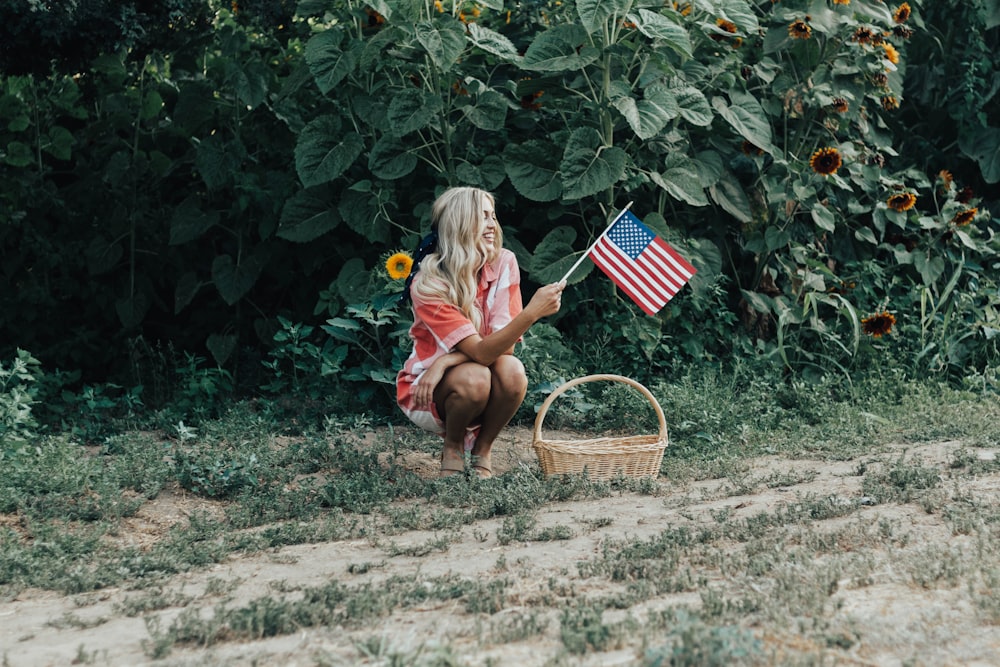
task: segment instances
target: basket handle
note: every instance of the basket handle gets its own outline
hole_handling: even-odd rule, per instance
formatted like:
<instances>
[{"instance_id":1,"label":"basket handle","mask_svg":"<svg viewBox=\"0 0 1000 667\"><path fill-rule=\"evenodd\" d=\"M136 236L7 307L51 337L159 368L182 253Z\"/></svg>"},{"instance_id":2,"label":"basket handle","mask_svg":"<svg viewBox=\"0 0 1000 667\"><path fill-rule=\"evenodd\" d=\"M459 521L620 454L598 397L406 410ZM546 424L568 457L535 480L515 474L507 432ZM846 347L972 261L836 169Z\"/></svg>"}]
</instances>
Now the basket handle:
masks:
<instances>
[{"instance_id":1,"label":"basket handle","mask_svg":"<svg viewBox=\"0 0 1000 667\"><path fill-rule=\"evenodd\" d=\"M610 374L596 374L569 380L551 392L541 406L535 420L534 428L533 441L537 442L541 441L541 433L543 420L550 406L558 396L573 387L587 382L600 381L613 381L625 383L633 387L645 396L654 409L659 423L659 434L662 441L667 439L667 428L664 414L660 405L650 391L640 383L625 376Z\"/></svg>"}]
</instances>

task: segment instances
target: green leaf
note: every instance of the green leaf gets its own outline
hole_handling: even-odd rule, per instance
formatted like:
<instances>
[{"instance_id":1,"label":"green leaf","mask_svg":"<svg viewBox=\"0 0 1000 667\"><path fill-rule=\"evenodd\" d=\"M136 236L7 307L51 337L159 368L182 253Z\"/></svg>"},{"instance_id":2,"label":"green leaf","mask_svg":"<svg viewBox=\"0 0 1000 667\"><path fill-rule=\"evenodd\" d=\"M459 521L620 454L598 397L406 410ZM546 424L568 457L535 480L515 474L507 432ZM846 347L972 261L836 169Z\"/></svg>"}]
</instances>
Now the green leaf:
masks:
<instances>
[{"instance_id":1,"label":"green leaf","mask_svg":"<svg viewBox=\"0 0 1000 667\"><path fill-rule=\"evenodd\" d=\"M286 202L281 211L280 224L276 233L277 237L298 243L308 243L337 227L341 220L338 211L332 207L328 198L309 190L303 190L298 192Z\"/></svg>"},{"instance_id":2,"label":"green leaf","mask_svg":"<svg viewBox=\"0 0 1000 667\"><path fill-rule=\"evenodd\" d=\"M632 3L628 0L576 0L577 11L583 25L589 33L593 33L605 25L608 18L616 15L623 18L626 10Z\"/></svg>"},{"instance_id":3,"label":"green leaf","mask_svg":"<svg viewBox=\"0 0 1000 667\"><path fill-rule=\"evenodd\" d=\"M87 261L88 271L91 275L100 275L112 270L125 252L120 243L112 242L100 235L95 235L87 247L85 255Z\"/></svg>"},{"instance_id":4,"label":"green leaf","mask_svg":"<svg viewBox=\"0 0 1000 667\"><path fill-rule=\"evenodd\" d=\"M696 88L686 86L672 89L681 117L689 123L699 127L706 127L712 123L714 116L710 105L702 92Z\"/></svg>"},{"instance_id":5,"label":"green leaf","mask_svg":"<svg viewBox=\"0 0 1000 667\"><path fill-rule=\"evenodd\" d=\"M928 253L924 252L918 252L913 254L913 263L918 272L920 273L925 286L932 286L944 272L945 268L945 263L943 258L939 256L929 257Z\"/></svg>"},{"instance_id":6,"label":"green leaf","mask_svg":"<svg viewBox=\"0 0 1000 667\"><path fill-rule=\"evenodd\" d=\"M62 126L54 126L48 130L48 142L42 147L46 152L61 160L70 160L72 153L72 147L75 142L74 138L71 132Z\"/></svg>"},{"instance_id":7,"label":"green leaf","mask_svg":"<svg viewBox=\"0 0 1000 667\"><path fill-rule=\"evenodd\" d=\"M339 341L355 344L360 344L360 338L358 334L361 330L360 324L353 320L345 318L337 317L328 319L326 325L320 327L326 332Z\"/></svg>"},{"instance_id":8,"label":"green leaf","mask_svg":"<svg viewBox=\"0 0 1000 667\"><path fill-rule=\"evenodd\" d=\"M788 232L777 227L772 227L766 228L764 236L766 247L769 252L783 248L789 244L791 238Z\"/></svg>"},{"instance_id":9,"label":"green leaf","mask_svg":"<svg viewBox=\"0 0 1000 667\"><path fill-rule=\"evenodd\" d=\"M219 213L215 211L205 212L200 205L200 198L196 196L190 196L181 203L175 210L171 218L169 246L178 245L198 239L214 225L219 221Z\"/></svg>"},{"instance_id":10,"label":"green leaf","mask_svg":"<svg viewBox=\"0 0 1000 667\"><path fill-rule=\"evenodd\" d=\"M143 120L149 120L156 117L160 112L164 105L161 95L155 90L151 90L143 97L140 112L140 118Z\"/></svg>"},{"instance_id":11,"label":"green leaf","mask_svg":"<svg viewBox=\"0 0 1000 667\"><path fill-rule=\"evenodd\" d=\"M750 94L739 92L731 92L731 106L721 97L714 97L711 104L719 114L747 141L767 152L773 154L776 150L772 144L771 126L763 109L758 101Z\"/></svg>"},{"instance_id":12,"label":"green leaf","mask_svg":"<svg viewBox=\"0 0 1000 667\"><path fill-rule=\"evenodd\" d=\"M520 144L508 144L503 151L504 166L507 176L518 193L530 200L542 202L557 200L562 194L562 185L559 173L558 154L553 145L534 140L530 140Z\"/></svg>"},{"instance_id":13,"label":"green leaf","mask_svg":"<svg viewBox=\"0 0 1000 667\"><path fill-rule=\"evenodd\" d=\"M340 119L334 116L327 115L318 118L308 124L299 136L295 151L295 167L302 184L306 187L327 183L338 177L347 170L361 153L364 147L362 138L354 132L342 133Z\"/></svg>"},{"instance_id":14,"label":"green leaf","mask_svg":"<svg viewBox=\"0 0 1000 667\"><path fill-rule=\"evenodd\" d=\"M811 215L814 222L819 228L829 232L836 232L836 219L832 211L822 204L816 202L811 209Z\"/></svg>"},{"instance_id":15,"label":"green leaf","mask_svg":"<svg viewBox=\"0 0 1000 667\"><path fill-rule=\"evenodd\" d=\"M338 275L337 282L337 290L341 297L349 303L355 302L365 298L367 294L370 277L369 273L364 266L364 261L360 258L355 257L347 260Z\"/></svg>"},{"instance_id":16,"label":"green leaf","mask_svg":"<svg viewBox=\"0 0 1000 667\"><path fill-rule=\"evenodd\" d=\"M623 115L632 129L640 139L646 140L658 134L667 124L671 120L677 117L680 112L675 98L671 91L663 85L654 85L644 89L642 99L636 100L630 97L620 97L613 101L615 105Z\"/></svg>"},{"instance_id":17,"label":"green leaf","mask_svg":"<svg viewBox=\"0 0 1000 667\"><path fill-rule=\"evenodd\" d=\"M31 164L34 160L34 156L30 147L26 144L16 141L8 142L6 154L3 160L9 165L16 167L25 167Z\"/></svg>"},{"instance_id":18,"label":"green leaf","mask_svg":"<svg viewBox=\"0 0 1000 667\"><path fill-rule=\"evenodd\" d=\"M466 43L465 32L462 23L450 15L444 15L433 21L422 21L415 25L417 39L430 56L435 65L443 71L448 71L454 66L465 47Z\"/></svg>"},{"instance_id":19,"label":"green leaf","mask_svg":"<svg viewBox=\"0 0 1000 667\"><path fill-rule=\"evenodd\" d=\"M226 72L226 80L235 91L238 99L245 105L255 109L265 100L268 89L268 79L270 75L270 71L263 63L251 61L244 66L234 63L227 63Z\"/></svg>"},{"instance_id":20,"label":"green leaf","mask_svg":"<svg viewBox=\"0 0 1000 667\"><path fill-rule=\"evenodd\" d=\"M129 329L136 327L141 323L149 309L150 305L150 298L143 292L137 292L131 297L127 297L116 300L115 305L116 312L123 327Z\"/></svg>"},{"instance_id":21,"label":"green leaf","mask_svg":"<svg viewBox=\"0 0 1000 667\"><path fill-rule=\"evenodd\" d=\"M383 242L390 237L391 229L389 222L384 216L378 206L378 202L375 196L371 193L348 189L341 196L338 208L341 216L350 228L371 242Z\"/></svg>"},{"instance_id":22,"label":"green leaf","mask_svg":"<svg viewBox=\"0 0 1000 667\"><path fill-rule=\"evenodd\" d=\"M238 265L230 255L220 255L215 258L211 268L212 278L219 293L228 305L233 305L251 290L258 278L263 268L263 263L258 256L252 254L242 258Z\"/></svg>"},{"instance_id":23,"label":"green leaf","mask_svg":"<svg viewBox=\"0 0 1000 667\"><path fill-rule=\"evenodd\" d=\"M759 27L757 16L750 4L744 0L722 0L719 7L720 17L731 21L739 28L741 32L751 35L757 34Z\"/></svg>"},{"instance_id":24,"label":"green leaf","mask_svg":"<svg viewBox=\"0 0 1000 667\"><path fill-rule=\"evenodd\" d=\"M500 93L483 85L481 92L474 95L473 102L462 108L463 113L468 120L478 128L489 131L498 131L504 128L508 106L506 98Z\"/></svg>"},{"instance_id":25,"label":"green leaf","mask_svg":"<svg viewBox=\"0 0 1000 667\"><path fill-rule=\"evenodd\" d=\"M664 15L640 8L637 17L633 15L631 19L641 33L657 41L659 46L664 46L687 58L693 57L692 45L687 30Z\"/></svg>"},{"instance_id":26,"label":"green leaf","mask_svg":"<svg viewBox=\"0 0 1000 667\"><path fill-rule=\"evenodd\" d=\"M959 138L959 147L964 154L978 163L984 180L990 184L1000 182L1000 128L990 127L981 127L971 131L962 133Z\"/></svg>"},{"instance_id":27,"label":"green leaf","mask_svg":"<svg viewBox=\"0 0 1000 667\"><path fill-rule=\"evenodd\" d=\"M409 174L416 168L418 161L417 156L408 150L406 146L396 138L386 134L378 140L369 153L368 164L369 169L376 178L387 180L393 180L401 178Z\"/></svg>"},{"instance_id":28,"label":"green leaf","mask_svg":"<svg viewBox=\"0 0 1000 667\"><path fill-rule=\"evenodd\" d=\"M527 267L533 281L543 284L559 281L573 265L579 256L578 252L574 250L573 243L576 239L578 233L570 226L560 226L549 231L536 248Z\"/></svg>"},{"instance_id":29,"label":"green leaf","mask_svg":"<svg viewBox=\"0 0 1000 667\"><path fill-rule=\"evenodd\" d=\"M525 52L522 67L527 70L547 72L574 70L580 70L596 61L601 53L591 45L588 33L583 27L577 24L559 24L539 34Z\"/></svg>"},{"instance_id":30,"label":"green leaf","mask_svg":"<svg viewBox=\"0 0 1000 667\"><path fill-rule=\"evenodd\" d=\"M877 240L872 230L866 226L855 230L855 238L873 245L877 245Z\"/></svg>"},{"instance_id":31,"label":"green leaf","mask_svg":"<svg viewBox=\"0 0 1000 667\"><path fill-rule=\"evenodd\" d=\"M236 138L229 142L217 135L211 135L202 140L198 145L195 161L195 165L202 179L210 190L218 190L232 183L236 174L239 174L243 159L246 155L244 146Z\"/></svg>"},{"instance_id":32,"label":"green leaf","mask_svg":"<svg viewBox=\"0 0 1000 667\"><path fill-rule=\"evenodd\" d=\"M206 347L212 355L214 361L220 366L224 365L230 357L235 349L237 342L237 336L230 334L210 334L206 340Z\"/></svg>"},{"instance_id":33,"label":"green leaf","mask_svg":"<svg viewBox=\"0 0 1000 667\"><path fill-rule=\"evenodd\" d=\"M341 28L332 28L316 34L306 43L305 52L305 59L319 89L325 94L336 88L341 81L354 70L357 63L358 53L356 49L343 50L340 45L343 39Z\"/></svg>"},{"instance_id":34,"label":"green leaf","mask_svg":"<svg viewBox=\"0 0 1000 667\"><path fill-rule=\"evenodd\" d=\"M582 128L571 133L560 164L564 190L563 196L568 199L580 199L595 194L613 186L624 176L627 155L621 148L602 146L599 133L591 128Z\"/></svg>"},{"instance_id":35,"label":"green leaf","mask_svg":"<svg viewBox=\"0 0 1000 667\"><path fill-rule=\"evenodd\" d=\"M711 198L727 212L740 222L747 223L752 220L750 203L740 183L731 172L725 171L720 176L718 180L707 189Z\"/></svg>"},{"instance_id":36,"label":"green leaf","mask_svg":"<svg viewBox=\"0 0 1000 667\"><path fill-rule=\"evenodd\" d=\"M663 189L674 198L688 203L694 206L706 206L709 202L704 190L698 167L693 160L684 156L677 155L671 157L667 162L667 167L663 173L651 172L650 177L659 187Z\"/></svg>"},{"instance_id":37,"label":"green leaf","mask_svg":"<svg viewBox=\"0 0 1000 667\"><path fill-rule=\"evenodd\" d=\"M468 37L470 42L479 49L500 57L509 62L519 62L521 58L514 44L504 35L482 26L478 23L469 23L468 28Z\"/></svg>"},{"instance_id":38,"label":"green leaf","mask_svg":"<svg viewBox=\"0 0 1000 667\"><path fill-rule=\"evenodd\" d=\"M433 118L439 113L442 107L442 101L439 97L417 88L405 88L394 95L387 110L387 121L389 129L399 138L405 135L428 126Z\"/></svg>"}]
</instances>

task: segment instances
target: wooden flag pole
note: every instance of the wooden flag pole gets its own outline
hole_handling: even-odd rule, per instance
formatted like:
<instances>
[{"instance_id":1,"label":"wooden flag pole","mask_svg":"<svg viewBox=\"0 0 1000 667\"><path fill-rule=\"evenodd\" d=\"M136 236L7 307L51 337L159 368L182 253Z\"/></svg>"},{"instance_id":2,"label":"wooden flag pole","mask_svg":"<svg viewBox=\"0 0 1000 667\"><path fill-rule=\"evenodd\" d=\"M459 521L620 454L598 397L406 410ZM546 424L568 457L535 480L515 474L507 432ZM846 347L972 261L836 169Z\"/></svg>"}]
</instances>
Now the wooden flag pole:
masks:
<instances>
[{"instance_id":1,"label":"wooden flag pole","mask_svg":"<svg viewBox=\"0 0 1000 667\"><path fill-rule=\"evenodd\" d=\"M611 222L602 233L594 242L583 254L562 278L560 282L565 282L568 278L591 252L597 244L608 232L615 223L626 213L633 203L631 200L618 214Z\"/></svg>"}]
</instances>

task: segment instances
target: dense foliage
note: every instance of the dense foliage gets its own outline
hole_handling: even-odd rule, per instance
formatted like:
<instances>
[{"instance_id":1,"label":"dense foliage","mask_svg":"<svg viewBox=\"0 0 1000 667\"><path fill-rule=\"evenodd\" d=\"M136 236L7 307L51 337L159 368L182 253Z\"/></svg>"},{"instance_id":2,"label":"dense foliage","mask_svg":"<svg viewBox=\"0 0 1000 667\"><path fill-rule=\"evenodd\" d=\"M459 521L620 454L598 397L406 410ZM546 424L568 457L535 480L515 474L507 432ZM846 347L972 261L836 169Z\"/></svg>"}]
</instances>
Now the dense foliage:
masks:
<instances>
[{"instance_id":1,"label":"dense foliage","mask_svg":"<svg viewBox=\"0 0 1000 667\"><path fill-rule=\"evenodd\" d=\"M625 202L700 269L690 287L657 317L646 317L585 262L572 278L563 313L529 337L528 360L539 381L582 370L655 378L675 364L756 354L797 373L850 373L894 346L914 370L958 378L995 360L999 326L995 226L1000 140L997 10L984 2L884 3L877 0L771 0L450 2L309 0L210 4L172 0L153 13L136 3L97 1L77 3L4 2L3 75L0 79L0 240L5 258L0 313L4 359L26 348L48 367L84 371L84 378L144 386L150 402L166 369L195 395L245 388L323 396L344 381L358 382L347 398L366 400L392 380L408 315L392 305L399 283L385 276L384 261L392 251L410 248L426 228L433 194L451 184L474 184L496 192L507 236L522 265L526 290L561 276ZM50 69L42 70L30 40L52 47Z\"/></svg>"}]
</instances>

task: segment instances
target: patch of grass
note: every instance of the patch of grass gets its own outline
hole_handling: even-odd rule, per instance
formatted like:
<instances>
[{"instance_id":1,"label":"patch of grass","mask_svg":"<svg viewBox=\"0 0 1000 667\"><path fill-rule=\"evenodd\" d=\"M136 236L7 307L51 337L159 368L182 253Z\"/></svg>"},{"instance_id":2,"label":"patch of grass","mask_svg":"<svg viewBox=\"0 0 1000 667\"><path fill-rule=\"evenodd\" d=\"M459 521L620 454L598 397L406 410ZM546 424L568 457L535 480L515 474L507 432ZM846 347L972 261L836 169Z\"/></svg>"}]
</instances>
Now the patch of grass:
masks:
<instances>
[{"instance_id":1,"label":"patch of grass","mask_svg":"<svg viewBox=\"0 0 1000 667\"><path fill-rule=\"evenodd\" d=\"M862 491L864 495L879 503L898 502L907 503L928 490L937 487L943 480L938 469L915 463L908 463L901 457L885 470L867 471L862 480Z\"/></svg>"}]
</instances>

